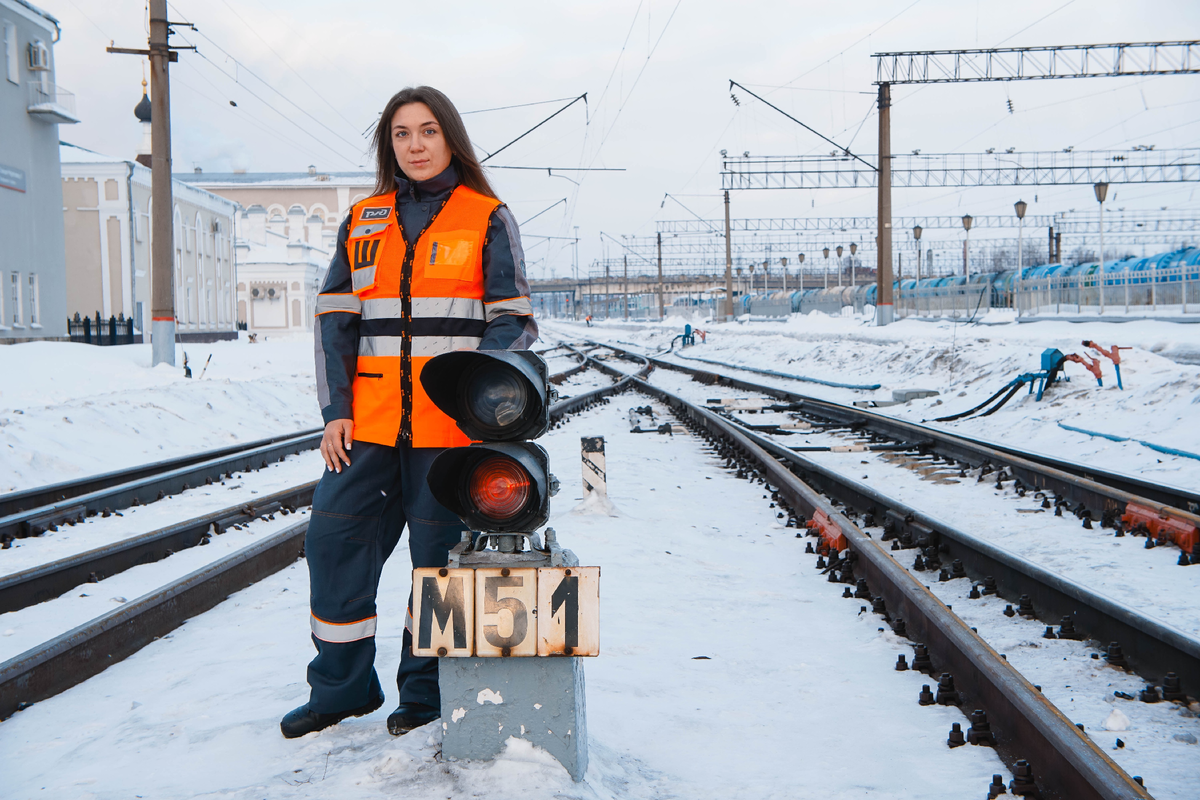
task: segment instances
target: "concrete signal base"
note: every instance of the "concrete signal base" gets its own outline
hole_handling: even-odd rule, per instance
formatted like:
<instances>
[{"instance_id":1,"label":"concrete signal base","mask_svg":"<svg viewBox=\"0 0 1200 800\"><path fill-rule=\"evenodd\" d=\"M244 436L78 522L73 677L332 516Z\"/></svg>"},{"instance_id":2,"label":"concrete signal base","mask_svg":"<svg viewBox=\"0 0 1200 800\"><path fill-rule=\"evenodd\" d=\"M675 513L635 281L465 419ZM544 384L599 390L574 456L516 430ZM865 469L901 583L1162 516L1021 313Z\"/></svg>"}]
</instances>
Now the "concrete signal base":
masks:
<instances>
[{"instance_id":1,"label":"concrete signal base","mask_svg":"<svg viewBox=\"0 0 1200 800\"><path fill-rule=\"evenodd\" d=\"M439 678L443 735L442 751L444 758L488 760L499 754L510 736L525 740L546 750L562 764L575 781L582 781L588 765L588 751L586 727L584 673L581 659L576 657L488 658L439 658Z\"/></svg>"}]
</instances>

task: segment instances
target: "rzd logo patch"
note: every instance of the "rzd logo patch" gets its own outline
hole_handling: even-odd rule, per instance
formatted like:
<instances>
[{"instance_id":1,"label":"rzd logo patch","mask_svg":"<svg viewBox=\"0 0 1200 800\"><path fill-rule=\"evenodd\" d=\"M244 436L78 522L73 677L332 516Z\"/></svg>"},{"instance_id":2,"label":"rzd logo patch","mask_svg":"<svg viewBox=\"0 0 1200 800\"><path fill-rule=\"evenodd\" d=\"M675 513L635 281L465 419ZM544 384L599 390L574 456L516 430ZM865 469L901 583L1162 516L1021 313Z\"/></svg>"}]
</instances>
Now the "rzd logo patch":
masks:
<instances>
[{"instance_id":1,"label":"rzd logo patch","mask_svg":"<svg viewBox=\"0 0 1200 800\"><path fill-rule=\"evenodd\" d=\"M361 222L384 220L390 217L392 209L387 207L380 207L378 208L368 208L363 210L360 217Z\"/></svg>"},{"instance_id":2,"label":"rzd logo patch","mask_svg":"<svg viewBox=\"0 0 1200 800\"><path fill-rule=\"evenodd\" d=\"M354 242L353 255L353 269L359 269L374 266L381 241L379 238L372 240L358 240Z\"/></svg>"}]
</instances>

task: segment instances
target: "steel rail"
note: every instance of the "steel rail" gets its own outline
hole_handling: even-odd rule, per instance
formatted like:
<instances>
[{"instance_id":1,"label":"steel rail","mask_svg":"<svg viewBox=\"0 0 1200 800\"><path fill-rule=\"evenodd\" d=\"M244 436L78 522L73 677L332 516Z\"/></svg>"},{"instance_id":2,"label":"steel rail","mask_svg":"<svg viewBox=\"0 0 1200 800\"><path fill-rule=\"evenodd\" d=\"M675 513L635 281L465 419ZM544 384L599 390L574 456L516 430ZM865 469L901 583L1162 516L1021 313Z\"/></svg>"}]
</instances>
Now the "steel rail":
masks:
<instances>
[{"instance_id":1,"label":"steel rail","mask_svg":"<svg viewBox=\"0 0 1200 800\"><path fill-rule=\"evenodd\" d=\"M146 473L151 466L134 468L128 472L139 472L139 477L38 507L0 517L0 540L35 536L68 522L76 522L107 509L111 511L149 503L192 487L215 481L234 472L245 472L266 467L271 463L282 461L286 456L317 447L323 435L319 432L303 434L269 444L177 467L170 466L165 471Z\"/></svg>"},{"instance_id":2,"label":"steel rail","mask_svg":"<svg viewBox=\"0 0 1200 800\"><path fill-rule=\"evenodd\" d=\"M1154 484L1144 480L984 441L912 422L775 387L758 384L731 376L674 363L650 355L649 360L657 367L687 374L703 383L722 385L761 394L801 405L801 412L842 424L859 424L873 434L899 442L927 441L940 456L977 467L987 464L1006 468L1027 486L1050 491L1088 509L1095 520L1103 520L1106 514L1119 516L1130 501L1141 504L1200 527L1200 515L1191 509L1200 509L1200 494L1176 487ZM634 352L606 343L607 348L630 354Z\"/></svg>"},{"instance_id":3,"label":"steel rail","mask_svg":"<svg viewBox=\"0 0 1200 800\"><path fill-rule=\"evenodd\" d=\"M303 520L252 545L236 552L0 664L0 721L33 703L47 698L78 684L131 655L152 641L169 633L188 619L212 608L233 594L289 565L302 555L309 520Z\"/></svg>"},{"instance_id":4,"label":"steel rail","mask_svg":"<svg viewBox=\"0 0 1200 800\"><path fill-rule=\"evenodd\" d=\"M319 446L323 433L321 428L281 437L276 437L138 466L78 480L25 490L0 496L0 541L36 536L61 524L76 522L105 510L111 511L148 503L235 472L261 468L286 456ZM588 367L588 356L572 349L580 364L550 377L550 382L558 384Z\"/></svg>"},{"instance_id":5,"label":"steel rail","mask_svg":"<svg viewBox=\"0 0 1200 800\"><path fill-rule=\"evenodd\" d=\"M209 610L234 593L274 573L303 556L306 519L139 598L0 664L0 721L15 712L83 682L180 626L188 619ZM140 558L152 560L167 556L169 541L201 544L205 531L249 521L251 512L260 517L271 508L284 508L293 497L311 496L315 481L258 500L259 506L230 508L104 548L27 571L24 577L60 586L82 574L85 581L91 573L110 569L116 573L115 565ZM549 411L553 423L629 387L631 378L553 404ZM0 581L0 593L19 581L10 576ZM13 598L20 598L20 590L13 587ZM25 591L39 591L27 586Z\"/></svg>"},{"instance_id":6,"label":"steel rail","mask_svg":"<svg viewBox=\"0 0 1200 800\"><path fill-rule=\"evenodd\" d=\"M874 595L883 597L888 612L905 620L909 637L928 646L940 672L950 672L964 698L964 708L983 708L993 724L998 755L1011 767L1023 759L1031 765L1042 798L1104 798L1150 798L1149 794L1104 753L1029 682L886 551L747 434L732 423L639 378L630 379L636 389L667 404L685 423L709 437L723 440L738 450L741 458L750 461L793 511L811 515L819 511L826 515L846 539L855 556L855 568ZM621 374L607 365L597 365L605 373Z\"/></svg>"},{"instance_id":7,"label":"steel rail","mask_svg":"<svg viewBox=\"0 0 1200 800\"><path fill-rule=\"evenodd\" d=\"M0 518L31 509L38 508L147 477L277 443L320 433L322 429L314 428L177 457L73 480L21 490L0 495Z\"/></svg>"},{"instance_id":8,"label":"steel rail","mask_svg":"<svg viewBox=\"0 0 1200 800\"><path fill-rule=\"evenodd\" d=\"M1159 683L1167 671L1177 673L1187 693L1200 698L1200 640L971 534L938 517L889 496L874 487L841 474L751 430L743 434L775 458L788 464L802 481L845 504L849 508L862 510L880 521L889 520L893 539L907 533L918 548L935 548L939 561L961 560L969 577L980 582L986 577L995 578L999 596L1015 601L1023 595L1029 596L1037 618L1049 624L1057 624L1065 616L1071 617L1077 630L1096 640L1101 649L1113 642L1119 643L1133 670L1152 683Z\"/></svg>"},{"instance_id":9,"label":"steel rail","mask_svg":"<svg viewBox=\"0 0 1200 800\"><path fill-rule=\"evenodd\" d=\"M98 582L135 566L159 561L181 550L208 543L210 535L223 533L231 527L279 512L287 514L299 507L309 505L317 482L312 481L269 495L255 498L250 502L222 509L104 546L0 577L0 614L16 611L54 598L82 584Z\"/></svg>"}]
</instances>

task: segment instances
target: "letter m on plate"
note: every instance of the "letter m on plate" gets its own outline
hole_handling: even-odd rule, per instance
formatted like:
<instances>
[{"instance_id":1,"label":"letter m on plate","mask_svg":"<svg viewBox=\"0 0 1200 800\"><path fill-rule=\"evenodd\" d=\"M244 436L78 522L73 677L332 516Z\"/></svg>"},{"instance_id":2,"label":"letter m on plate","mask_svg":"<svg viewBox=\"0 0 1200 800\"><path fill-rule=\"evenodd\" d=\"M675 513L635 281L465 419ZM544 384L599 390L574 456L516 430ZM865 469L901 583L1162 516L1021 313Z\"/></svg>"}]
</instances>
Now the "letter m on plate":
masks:
<instances>
[{"instance_id":1,"label":"letter m on plate","mask_svg":"<svg viewBox=\"0 0 1200 800\"><path fill-rule=\"evenodd\" d=\"M412 654L418 656L467 657L473 655L474 637L474 571L470 569L419 568L413 570L413 607L412 611L413 633Z\"/></svg>"}]
</instances>

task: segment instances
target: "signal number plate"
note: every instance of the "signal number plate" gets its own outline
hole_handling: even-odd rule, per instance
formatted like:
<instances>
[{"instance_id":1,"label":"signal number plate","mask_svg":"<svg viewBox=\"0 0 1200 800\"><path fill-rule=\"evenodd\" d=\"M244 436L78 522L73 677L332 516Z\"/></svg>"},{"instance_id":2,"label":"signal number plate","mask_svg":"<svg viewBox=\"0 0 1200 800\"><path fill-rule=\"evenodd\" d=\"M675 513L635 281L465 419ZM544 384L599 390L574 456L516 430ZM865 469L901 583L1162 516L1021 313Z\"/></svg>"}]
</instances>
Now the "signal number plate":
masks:
<instances>
[{"instance_id":1,"label":"signal number plate","mask_svg":"<svg viewBox=\"0 0 1200 800\"><path fill-rule=\"evenodd\" d=\"M413 636L412 651L415 656L470 657L474 651L475 617L475 578L473 569L419 568L413 570Z\"/></svg>"},{"instance_id":2,"label":"signal number plate","mask_svg":"<svg viewBox=\"0 0 1200 800\"><path fill-rule=\"evenodd\" d=\"M561 568L539 568L537 578L538 656L595 656L599 654L599 567L565 567Z\"/></svg>"},{"instance_id":3,"label":"signal number plate","mask_svg":"<svg viewBox=\"0 0 1200 800\"><path fill-rule=\"evenodd\" d=\"M533 568L476 568L475 573L476 633L476 656L537 656L537 622L534 612L537 596L537 570Z\"/></svg>"}]
</instances>

